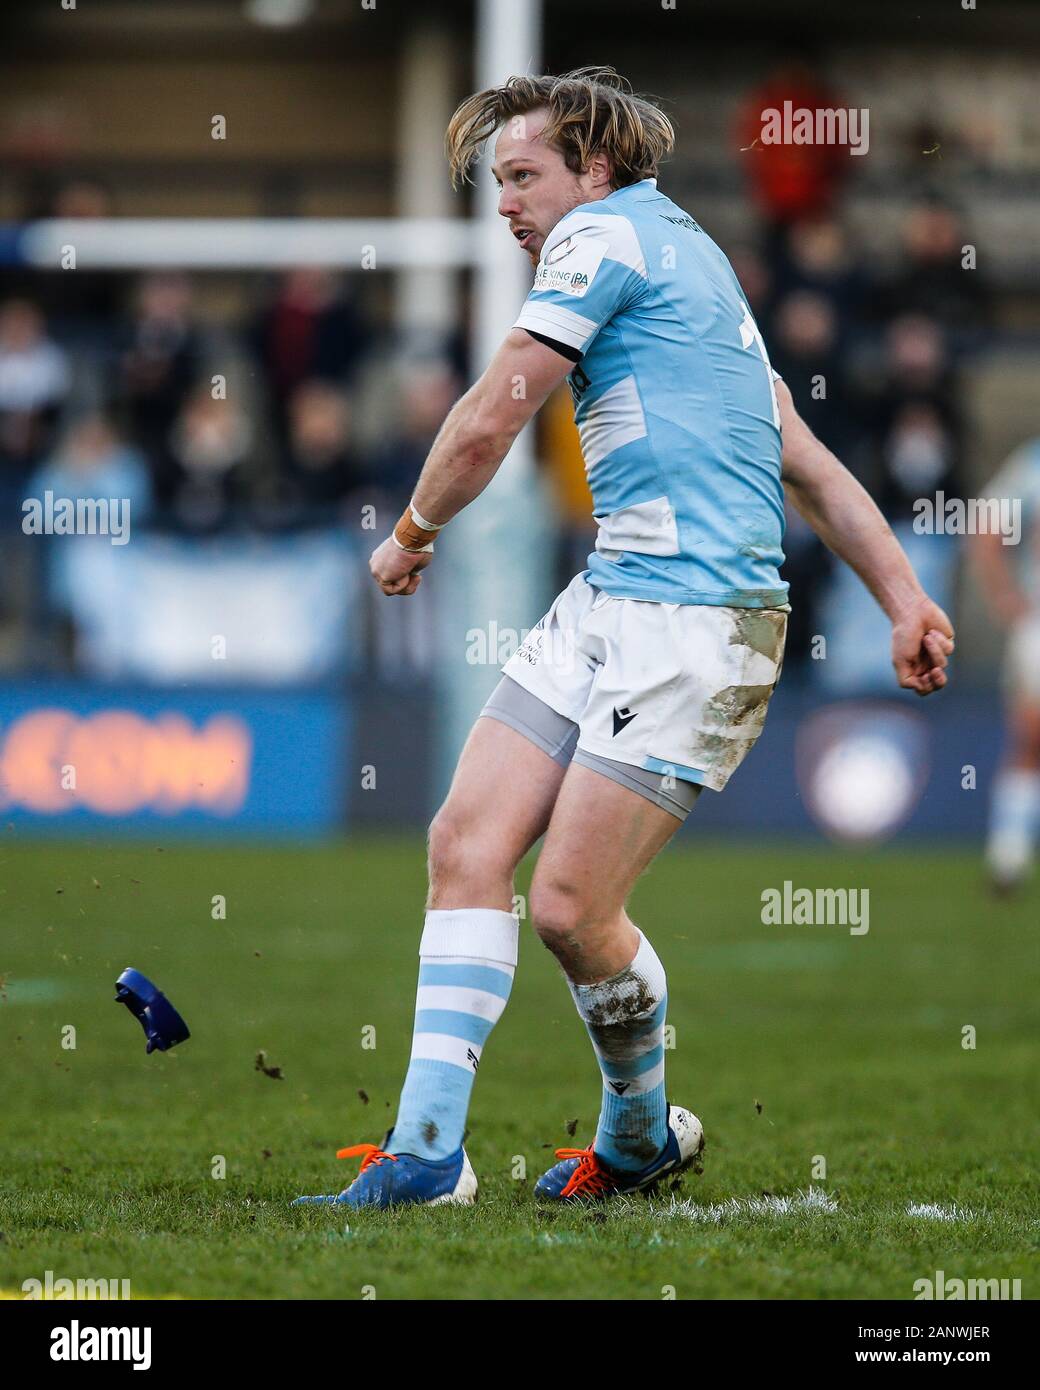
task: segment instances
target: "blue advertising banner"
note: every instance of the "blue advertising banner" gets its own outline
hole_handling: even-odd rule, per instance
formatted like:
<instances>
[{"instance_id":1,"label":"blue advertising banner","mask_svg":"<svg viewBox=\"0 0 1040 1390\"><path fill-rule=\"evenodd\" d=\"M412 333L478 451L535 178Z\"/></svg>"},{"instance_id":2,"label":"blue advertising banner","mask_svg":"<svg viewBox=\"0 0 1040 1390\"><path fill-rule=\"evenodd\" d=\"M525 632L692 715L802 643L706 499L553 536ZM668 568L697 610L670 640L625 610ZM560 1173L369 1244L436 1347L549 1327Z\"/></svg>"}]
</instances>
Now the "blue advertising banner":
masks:
<instances>
[{"instance_id":1,"label":"blue advertising banner","mask_svg":"<svg viewBox=\"0 0 1040 1390\"><path fill-rule=\"evenodd\" d=\"M682 833L735 833L744 837L821 835L839 842L874 846L909 836L941 839L983 836L994 778L1000 764L1003 739L999 703L992 692L950 689L923 701L907 693L832 700L819 690L785 679L772 699L762 737L722 794L704 793Z\"/></svg>"},{"instance_id":2,"label":"blue advertising banner","mask_svg":"<svg viewBox=\"0 0 1040 1390\"><path fill-rule=\"evenodd\" d=\"M35 682L0 685L0 818L18 829L61 836L102 831L141 834L180 832L196 835L304 836L337 830L344 824L347 750L353 734L353 705L346 691L160 690L66 682Z\"/></svg>"}]
</instances>

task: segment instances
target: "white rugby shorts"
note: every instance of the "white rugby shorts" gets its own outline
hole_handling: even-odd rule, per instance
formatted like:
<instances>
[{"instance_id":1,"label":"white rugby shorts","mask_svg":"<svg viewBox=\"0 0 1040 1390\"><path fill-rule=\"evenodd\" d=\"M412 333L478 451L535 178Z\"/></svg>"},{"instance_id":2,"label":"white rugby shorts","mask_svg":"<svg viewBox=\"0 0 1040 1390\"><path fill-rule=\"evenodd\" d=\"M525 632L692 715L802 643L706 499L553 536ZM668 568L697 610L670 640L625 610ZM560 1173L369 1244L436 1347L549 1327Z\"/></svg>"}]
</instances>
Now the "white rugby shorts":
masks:
<instances>
[{"instance_id":1,"label":"white rugby shorts","mask_svg":"<svg viewBox=\"0 0 1040 1390\"><path fill-rule=\"evenodd\" d=\"M557 597L546 614L500 670L579 728L578 749L721 791L761 734L768 704L781 672L789 608L755 609L669 603L615 597L588 583L580 573Z\"/></svg>"},{"instance_id":2,"label":"white rugby shorts","mask_svg":"<svg viewBox=\"0 0 1040 1390\"><path fill-rule=\"evenodd\" d=\"M1040 703L1040 612L1031 612L1015 624L1010 631L1005 657L1003 674L1005 690L1011 698L1033 703Z\"/></svg>"}]
</instances>

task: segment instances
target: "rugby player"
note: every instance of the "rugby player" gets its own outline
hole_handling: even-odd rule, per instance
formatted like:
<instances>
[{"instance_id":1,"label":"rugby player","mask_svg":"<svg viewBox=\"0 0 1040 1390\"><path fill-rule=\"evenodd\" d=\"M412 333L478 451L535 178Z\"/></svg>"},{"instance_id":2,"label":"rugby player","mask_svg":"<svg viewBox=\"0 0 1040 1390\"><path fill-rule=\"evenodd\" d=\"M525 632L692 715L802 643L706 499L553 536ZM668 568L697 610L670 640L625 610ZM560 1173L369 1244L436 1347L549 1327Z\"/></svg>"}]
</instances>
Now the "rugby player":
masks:
<instances>
[{"instance_id":1,"label":"rugby player","mask_svg":"<svg viewBox=\"0 0 1040 1390\"><path fill-rule=\"evenodd\" d=\"M783 489L825 542L860 575L892 622L892 655L898 684L923 696L942 688L954 632L945 613L924 594L905 555L870 497L798 418L726 257L691 216L658 189L658 165L674 144L672 124L611 69L583 68L559 77L516 76L461 103L445 139L456 187L497 130L493 174L500 189L499 213L536 270L532 291L483 375L452 409L434 443L403 517L370 559L371 575L387 596L413 595L434 558L436 535L489 485L518 433L565 377L569 380L599 531L593 554L512 657L465 743L449 793L429 828L429 880L412 1051L395 1123L381 1146L363 1143L340 1152L363 1159L358 1177L338 1196L301 1198L356 1206L473 1201L478 1184L462 1145L471 1088L485 1042L507 1001L517 959L518 922L511 910L515 866L544 834L528 900L534 928L562 967L602 1073L602 1107L593 1143L562 1151L534 1189L541 1199L567 1202L638 1191L693 1163L704 1139L696 1115L665 1100L663 1035L667 997L665 966L624 907L634 883L678 828L705 787L719 793L758 738L781 667L789 607L782 563Z\"/></svg>"},{"instance_id":2,"label":"rugby player","mask_svg":"<svg viewBox=\"0 0 1040 1390\"><path fill-rule=\"evenodd\" d=\"M986 849L986 864L992 889L1000 896L1010 896L1022 887L1030 872L1040 829L1040 437L1026 441L1008 457L988 487L989 498L1021 510L1019 543L1012 548L996 526L980 533L974 543L974 557L989 609L1008 632L1003 674L1008 738L1003 761L992 791Z\"/></svg>"}]
</instances>

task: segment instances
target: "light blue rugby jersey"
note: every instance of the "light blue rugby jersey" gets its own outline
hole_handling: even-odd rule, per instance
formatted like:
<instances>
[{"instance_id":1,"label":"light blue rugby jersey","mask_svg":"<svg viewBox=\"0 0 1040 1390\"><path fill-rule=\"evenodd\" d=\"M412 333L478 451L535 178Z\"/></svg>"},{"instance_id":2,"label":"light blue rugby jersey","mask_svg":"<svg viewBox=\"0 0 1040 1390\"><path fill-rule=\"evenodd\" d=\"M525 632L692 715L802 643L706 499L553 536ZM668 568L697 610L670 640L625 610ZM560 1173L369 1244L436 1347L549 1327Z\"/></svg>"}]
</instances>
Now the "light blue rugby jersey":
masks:
<instances>
[{"instance_id":1,"label":"light blue rugby jersey","mask_svg":"<svg viewBox=\"0 0 1040 1390\"><path fill-rule=\"evenodd\" d=\"M788 587L779 577L784 524L779 415L767 351L726 256L688 215L658 191L656 179L646 179L569 212L547 236L532 289L515 325L557 345L577 362L568 379L599 531L585 579L613 596L657 601L756 608L784 606Z\"/></svg>"},{"instance_id":2,"label":"light blue rugby jersey","mask_svg":"<svg viewBox=\"0 0 1040 1390\"><path fill-rule=\"evenodd\" d=\"M1019 584L1033 608L1040 611L1040 437L1036 437L1017 447L1005 461L984 492L985 497L998 499L1013 506L1017 503L1020 510L1021 543L1009 547L1009 556Z\"/></svg>"}]
</instances>

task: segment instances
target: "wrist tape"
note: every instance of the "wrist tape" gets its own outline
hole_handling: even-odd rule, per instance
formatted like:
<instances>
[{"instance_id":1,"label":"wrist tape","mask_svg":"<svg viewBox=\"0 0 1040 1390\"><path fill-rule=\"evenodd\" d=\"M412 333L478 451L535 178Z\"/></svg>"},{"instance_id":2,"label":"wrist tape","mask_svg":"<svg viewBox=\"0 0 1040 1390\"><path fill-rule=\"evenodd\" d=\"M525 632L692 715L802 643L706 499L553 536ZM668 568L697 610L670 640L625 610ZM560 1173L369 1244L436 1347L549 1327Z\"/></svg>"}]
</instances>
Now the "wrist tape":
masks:
<instances>
[{"instance_id":1,"label":"wrist tape","mask_svg":"<svg viewBox=\"0 0 1040 1390\"><path fill-rule=\"evenodd\" d=\"M409 503L394 529L393 538L400 548L412 552L432 552L434 540L442 527L426 521Z\"/></svg>"}]
</instances>

